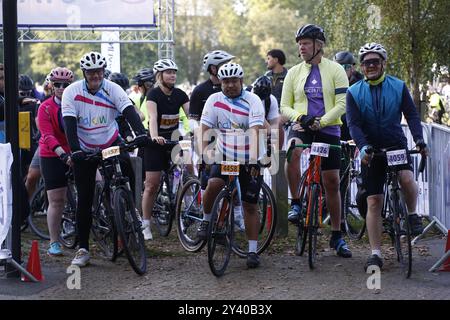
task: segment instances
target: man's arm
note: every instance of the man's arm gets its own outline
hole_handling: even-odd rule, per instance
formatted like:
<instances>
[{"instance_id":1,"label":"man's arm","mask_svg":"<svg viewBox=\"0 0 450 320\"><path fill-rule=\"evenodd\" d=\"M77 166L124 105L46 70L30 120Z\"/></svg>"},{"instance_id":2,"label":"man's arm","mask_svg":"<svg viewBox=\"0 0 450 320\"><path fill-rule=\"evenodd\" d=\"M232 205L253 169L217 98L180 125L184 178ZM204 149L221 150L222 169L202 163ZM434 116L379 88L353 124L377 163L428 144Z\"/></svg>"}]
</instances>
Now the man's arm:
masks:
<instances>
[{"instance_id":1,"label":"man's arm","mask_svg":"<svg viewBox=\"0 0 450 320\"><path fill-rule=\"evenodd\" d=\"M302 114L294 109L294 93L293 72L288 72L283 85L281 100L280 105L280 111L282 115L288 117L292 121L297 121L298 117L302 115Z\"/></svg>"},{"instance_id":2,"label":"man's arm","mask_svg":"<svg viewBox=\"0 0 450 320\"><path fill-rule=\"evenodd\" d=\"M362 120L360 116L360 111L351 93L347 91L346 100L346 118L351 137L355 142L360 151L364 146L368 145L368 141L366 139L363 131L362 130Z\"/></svg>"},{"instance_id":3,"label":"man's arm","mask_svg":"<svg viewBox=\"0 0 450 320\"><path fill-rule=\"evenodd\" d=\"M123 110L123 114L128 122L131 126L136 135L137 136L146 134L145 133L145 129L137 112L136 111L135 107L132 105L130 105Z\"/></svg>"},{"instance_id":4,"label":"man's arm","mask_svg":"<svg viewBox=\"0 0 450 320\"><path fill-rule=\"evenodd\" d=\"M334 107L330 110L321 118L320 123L321 127L325 127L334 122L342 116L346 111L346 93L349 86L349 82L345 70L341 67L336 69L334 77L335 89L334 95L335 95L334 103Z\"/></svg>"},{"instance_id":5,"label":"man's arm","mask_svg":"<svg viewBox=\"0 0 450 320\"><path fill-rule=\"evenodd\" d=\"M403 87L401 110L404 115L406 119L414 140L416 143L419 139L423 140L422 128L421 126L420 117L415 105L405 83Z\"/></svg>"}]
</instances>

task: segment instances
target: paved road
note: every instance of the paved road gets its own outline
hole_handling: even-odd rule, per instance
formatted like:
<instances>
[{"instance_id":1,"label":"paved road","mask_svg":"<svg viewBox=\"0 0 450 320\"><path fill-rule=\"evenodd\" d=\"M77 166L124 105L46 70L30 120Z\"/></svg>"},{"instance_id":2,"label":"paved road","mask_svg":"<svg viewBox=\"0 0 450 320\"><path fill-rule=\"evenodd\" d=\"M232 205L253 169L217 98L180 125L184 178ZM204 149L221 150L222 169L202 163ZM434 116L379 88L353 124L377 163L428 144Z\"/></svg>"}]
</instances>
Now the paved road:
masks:
<instances>
[{"instance_id":1,"label":"paved road","mask_svg":"<svg viewBox=\"0 0 450 320\"><path fill-rule=\"evenodd\" d=\"M150 252L148 273L141 277L135 275L125 258L119 258L116 263L108 262L98 256L94 257L90 266L81 270L81 289L68 290L66 270L74 253L68 249L66 256L59 258L51 258L42 253L45 243L41 244L41 256L45 279L42 284L20 283L10 279L0 279L0 299L128 299L195 300L199 299L214 300L223 299L256 300L341 299L359 300L428 299L436 300L450 299L450 272L431 273L427 271L443 253L445 240L438 237L424 240L416 246L413 273L412 278L408 280L403 278L400 268L388 253L389 249L385 245L385 266L381 275L381 290L368 290L367 285L368 274L364 273L363 266L368 253L367 244L351 243L354 258L342 259L326 248L320 252L317 269L309 271L307 257L300 257L293 255L292 244L287 240L276 240L267 254L262 255L262 264L260 268L248 271L244 260L233 255L226 273L222 278L215 278L209 271L205 248L200 254L191 254L184 252L178 244L174 234L167 239L158 238L149 244ZM324 239L322 247L326 247Z\"/></svg>"}]
</instances>

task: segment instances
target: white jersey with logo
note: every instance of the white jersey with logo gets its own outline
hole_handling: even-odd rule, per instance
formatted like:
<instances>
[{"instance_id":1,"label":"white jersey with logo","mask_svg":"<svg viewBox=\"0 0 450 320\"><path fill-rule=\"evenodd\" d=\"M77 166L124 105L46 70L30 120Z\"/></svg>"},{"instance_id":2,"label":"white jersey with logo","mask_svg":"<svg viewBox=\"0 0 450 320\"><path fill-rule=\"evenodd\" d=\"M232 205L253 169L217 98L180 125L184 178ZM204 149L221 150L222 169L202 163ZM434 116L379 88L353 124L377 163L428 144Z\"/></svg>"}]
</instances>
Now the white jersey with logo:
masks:
<instances>
[{"instance_id":1,"label":"white jersey with logo","mask_svg":"<svg viewBox=\"0 0 450 320\"><path fill-rule=\"evenodd\" d=\"M123 89L118 85L108 80L103 80L101 87L95 94L88 93L85 80L80 80L67 87L64 91L62 99L62 115L76 117L78 126L77 130L80 146L82 150L92 152L99 148L102 149L109 147L117 138L119 134L118 125L115 119L127 107L131 104L127 95Z\"/></svg>"},{"instance_id":2,"label":"white jersey with logo","mask_svg":"<svg viewBox=\"0 0 450 320\"><path fill-rule=\"evenodd\" d=\"M264 125L264 120L265 110L259 97L253 93L243 90L241 96L232 99L228 98L221 92L212 94L207 100L204 107L201 118L201 123L211 128L219 129L220 133L217 145L219 152L225 154L227 160L240 161L248 162L250 145L249 137L244 134L251 127Z\"/></svg>"}]
</instances>

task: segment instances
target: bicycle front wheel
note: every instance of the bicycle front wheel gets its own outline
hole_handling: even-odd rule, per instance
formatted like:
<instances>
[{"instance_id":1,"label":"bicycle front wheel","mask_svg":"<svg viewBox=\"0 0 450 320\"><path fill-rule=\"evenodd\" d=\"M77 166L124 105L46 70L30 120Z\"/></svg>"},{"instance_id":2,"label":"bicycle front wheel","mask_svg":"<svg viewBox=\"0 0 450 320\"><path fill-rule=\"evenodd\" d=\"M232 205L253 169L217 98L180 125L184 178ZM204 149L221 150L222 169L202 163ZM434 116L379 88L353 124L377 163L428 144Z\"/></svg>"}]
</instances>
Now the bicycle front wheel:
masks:
<instances>
[{"instance_id":1,"label":"bicycle front wheel","mask_svg":"<svg viewBox=\"0 0 450 320\"><path fill-rule=\"evenodd\" d=\"M366 227L365 220L363 216L359 213L358 207L356 202L357 186L357 176L353 176L348 182L347 186L345 190L343 202L343 210L344 220L346 232L350 239L355 240L360 240L364 234Z\"/></svg>"},{"instance_id":2,"label":"bicycle front wheel","mask_svg":"<svg viewBox=\"0 0 450 320\"><path fill-rule=\"evenodd\" d=\"M77 194L76 189L74 184L69 184L67 190L67 198L62 217L61 226L60 241L66 248L73 249L77 246L78 242L76 228L76 208Z\"/></svg>"},{"instance_id":3,"label":"bicycle front wheel","mask_svg":"<svg viewBox=\"0 0 450 320\"><path fill-rule=\"evenodd\" d=\"M34 193L30 202L30 213L28 217L28 224L33 232L43 240L50 240L47 220L48 200L46 190L44 185L42 184Z\"/></svg>"},{"instance_id":4,"label":"bicycle front wheel","mask_svg":"<svg viewBox=\"0 0 450 320\"><path fill-rule=\"evenodd\" d=\"M233 199L230 197L227 189L223 189L217 196L212 209L210 226L208 234L208 240L207 244L208 252L208 263L213 274L218 277L223 275L229 262L232 249L234 217L233 210Z\"/></svg>"},{"instance_id":5,"label":"bicycle front wheel","mask_svg":"<svg viewBox=\"0 0 450 320\"><path fill-rule=\"evenodd\" d=\"M109 201L109 196L103 195L104 191L102 182L97 182L95 188L93 205L92 222L91 231L95 240L101 251L102 255L111 261L115 261L118 254L118 250L117 231Z\"/></svg>"},{"instance_id":6,"label":"bicycle front wheel","mask_svg":"<svg viewBox=\"0 0 450 320\"><path fill-rule=\"evenodd\" d=\"M113 200L115 215L115 221L117 226L118 234L122 242L123 248L130 264L134 271L139 275L145 274L147 267L147 259L144 240L142 232L141 223L138 217L132 197L131 192L122 187L119 187L114 191Z\"/></svg>"},{"instance_id":7,"label":"bicycle front wheel","mask_svg":"<svg viewBox=\"0 0 450 320\"><path fill-rule=\"evenodd\" d=\"M309 216L308 227L308 243L309 241L308 252L309 255L308 260L310 269L314 269L316 260L317 250L317 240L319 225L319 196L321 192L320 188L315 184L313 184L310 189L310 193L307 216Z\"/></svg>"},{"instance_id":8,"label":"bicycle front wheel","mask_svg":"<svg viewBox=\"0 0 450 320\"><path fill-rule=\"evenodd\" d=\"M197 252L201 250L207 242L198 238L197 231L203 219L203 210L201 202L201 182L197 179L193 178L187 181L186 181L180 192L177 203L176 208L177 228L177 232L180 242L184 249L190 252Z\"/></svg>"},{"instance_id":9,"label":"bicycle front wheel","mask_svg":"<svg viewBox=\"0 0 450 320\"><path fill-rule=\"evenodd\" d=\"M169 181L167 174L164 173L160 185L155 201L153 210L153 214L154 222L160 235L164 237L168 236L171 230L172 226L174 213L174 209L172 205L171 197L171 193Z\"/></svg>"}]
</instances>

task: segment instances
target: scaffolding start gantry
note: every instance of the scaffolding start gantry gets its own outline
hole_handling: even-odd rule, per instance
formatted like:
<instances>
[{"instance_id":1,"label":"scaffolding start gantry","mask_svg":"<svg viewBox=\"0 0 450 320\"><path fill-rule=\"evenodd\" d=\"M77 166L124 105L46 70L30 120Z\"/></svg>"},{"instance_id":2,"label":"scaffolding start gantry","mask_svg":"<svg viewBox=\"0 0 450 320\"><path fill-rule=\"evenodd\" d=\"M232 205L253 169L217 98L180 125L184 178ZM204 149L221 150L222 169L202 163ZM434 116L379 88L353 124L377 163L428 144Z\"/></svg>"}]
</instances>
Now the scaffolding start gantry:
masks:
<instances>
[{"instance_id":1,"label":"scaffolding start gantry","mask_svg":"<svg viewBox=\"0 0 450 320\"><path fill-rule=\"evenodd\" d=\"M61 27L18 27L18 42L25 43L107 43L111 42L102 38L102 32L118 31L120 36L116 43L153 43L158 45L158 59L167 58L174 59L174 36L175 0L159 0L154 2L155 8L155 24L149 27L97 27L94 25L90 27L84 26L79 28ZM0 28L0 42L3 42L3 28Z\"/></svg>"}]
</instances>

